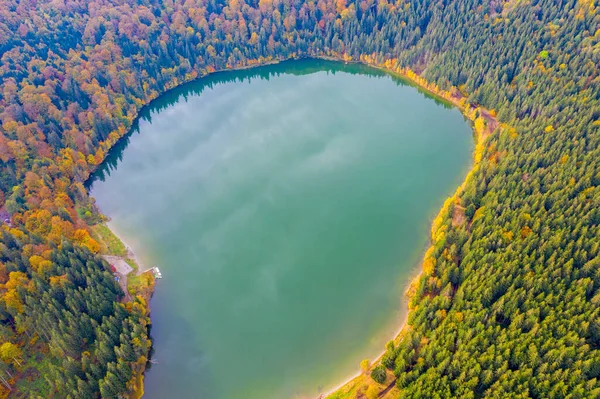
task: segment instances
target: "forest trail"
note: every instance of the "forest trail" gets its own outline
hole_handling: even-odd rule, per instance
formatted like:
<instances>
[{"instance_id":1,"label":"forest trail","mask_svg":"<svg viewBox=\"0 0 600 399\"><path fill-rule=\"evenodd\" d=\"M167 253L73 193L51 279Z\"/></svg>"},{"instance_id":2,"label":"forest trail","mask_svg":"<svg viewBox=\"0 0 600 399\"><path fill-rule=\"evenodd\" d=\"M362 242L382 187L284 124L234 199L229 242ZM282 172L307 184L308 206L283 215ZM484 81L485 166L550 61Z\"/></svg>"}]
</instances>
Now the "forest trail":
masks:
<instances>
[{"instance_id":1,"label":"forest trail","mask_svg":"<svg viewBox=\"0 0 600 399\"><path fill-rule=\"evenodd\" d=\"M396 383L397 380L395 378L392 382L387 385L385 389L378 394L378 396L379 398L383 398L395 387Z\"/></svg>"},{"instance_id":2,"label":"forest trail","mask_svg":"<svg viewBox=\"0 0 600 399\"><path fill-rule=\"evenodd\" d=\"M484 140L496 130L500 124L494 115L487 109L481 107L479 108L481 117L485 120L486 124L485 123L485 128L481 136L481 139Z\"/></svg>"}]
</instances>

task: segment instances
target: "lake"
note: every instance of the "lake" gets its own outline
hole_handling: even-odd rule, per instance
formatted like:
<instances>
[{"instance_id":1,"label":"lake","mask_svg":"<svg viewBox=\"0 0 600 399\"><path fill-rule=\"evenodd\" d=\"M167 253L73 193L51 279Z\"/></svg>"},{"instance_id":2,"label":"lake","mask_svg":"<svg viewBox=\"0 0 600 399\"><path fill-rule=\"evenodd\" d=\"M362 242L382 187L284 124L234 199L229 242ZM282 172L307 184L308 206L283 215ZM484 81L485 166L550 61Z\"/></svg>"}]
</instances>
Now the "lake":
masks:
<instances>
[{"instance_id":1,"label":"lake","mask_svg":"<svg viewBox=\"0 0 600 399\"><path fill-rule=\"evenodd\" d=\"M472 163L473 138L470 126L458 110L429 98L401 80L365 66L304 59L248 70L218 73L167 92L144 109L130 134L118 143L93 178L90 190L102 212L113 220L108 224L136 253L146 267L158 265L163 273L151 302L155 364L145 374L145 398L269 399L314 398L358 372L360 360L377 357L399 328L406 315L405 287L419 269L419 262L427 246L430 225L444 201L463 180Z\"/></svg>"}]
</instances>

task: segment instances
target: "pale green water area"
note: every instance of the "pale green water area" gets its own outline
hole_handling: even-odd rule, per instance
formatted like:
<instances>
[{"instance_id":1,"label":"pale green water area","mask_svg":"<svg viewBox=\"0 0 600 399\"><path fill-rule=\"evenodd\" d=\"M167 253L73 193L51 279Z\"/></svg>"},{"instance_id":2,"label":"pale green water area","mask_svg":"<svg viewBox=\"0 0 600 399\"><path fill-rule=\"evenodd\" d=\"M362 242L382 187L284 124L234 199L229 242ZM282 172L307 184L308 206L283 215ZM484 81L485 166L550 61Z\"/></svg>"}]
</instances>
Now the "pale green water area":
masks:
<instances>
[{"instance_id":1,"label":"pale green water area","mask_svg":"<svg viewBox=\"0 0 600 399\"><path fill-rule=\"evenodd\" d=\"M377 356L397 331L406 314L405 289L427 245L429 228L444 200L461 183L471 164L472 130L459 111L424 96L415 89L379 71L362 66L307 60L243 71L220 73L167 93L145 109L133 134L118 144L96 176L91 191L103 213L112 218L110 225L132 247L146 266L158 265L163 274L151 303L156 362L145 376L145 398L270 399L315 397L359 371L360 360Z\"/></svg>"}]
</instances>

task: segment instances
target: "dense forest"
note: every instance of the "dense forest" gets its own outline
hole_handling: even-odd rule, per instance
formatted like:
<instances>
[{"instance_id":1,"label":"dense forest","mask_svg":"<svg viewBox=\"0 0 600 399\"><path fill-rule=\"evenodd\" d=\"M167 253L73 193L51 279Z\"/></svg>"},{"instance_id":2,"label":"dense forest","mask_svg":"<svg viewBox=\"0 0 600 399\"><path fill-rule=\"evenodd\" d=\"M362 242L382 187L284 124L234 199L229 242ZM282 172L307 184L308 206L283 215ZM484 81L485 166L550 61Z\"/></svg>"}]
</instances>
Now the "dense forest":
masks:
<instances>
[{"instance_id":1,"label":"dense forest","mask_svg":"<svg viewBox=\"0 0 600 399\"><path fill-rule=\"evenodd\" d=\"M96 254L100 247L90 234L90 226L102 219L83 184L118 139L132 126L140 108L170 88L217 70L245 67L298 57L327 57L349 61L364 61L396 71L407 71L473 106L494 110L501 124L483 143L476 168L433 224L431 247L411 300L410 329L400 345L389 345L381 363L393 373L402 397L492 397L571 398L600 397L600 14L593 0L440 0L358 0L229 0L0 0L0 214L2 218L0 252L0 397L114 398L131 396L149 355L147 304L141 296L127 302L104 262Z\"/></svg>"}]
</instances>

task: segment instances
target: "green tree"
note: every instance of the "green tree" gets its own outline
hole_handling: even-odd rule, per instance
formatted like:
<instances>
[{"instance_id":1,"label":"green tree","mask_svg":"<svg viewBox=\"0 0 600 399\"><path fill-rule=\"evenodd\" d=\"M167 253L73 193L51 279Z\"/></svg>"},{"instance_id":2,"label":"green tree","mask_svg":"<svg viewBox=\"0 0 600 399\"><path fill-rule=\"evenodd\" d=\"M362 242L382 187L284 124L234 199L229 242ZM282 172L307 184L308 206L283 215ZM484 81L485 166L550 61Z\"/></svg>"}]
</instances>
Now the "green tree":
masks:
<instances>
[{"instance_id":1,"label":"green tree","mask_svg":"<svg viewBox=\"0 0 600 399\"><path fill-rule=\"evenodd\" d=\"M371 372L371 378L378 383L383 384L385 381L387 377L386 368L382 365L377 365Z\"/></svg>"}]
</instances>

